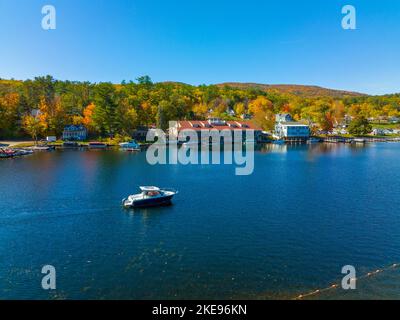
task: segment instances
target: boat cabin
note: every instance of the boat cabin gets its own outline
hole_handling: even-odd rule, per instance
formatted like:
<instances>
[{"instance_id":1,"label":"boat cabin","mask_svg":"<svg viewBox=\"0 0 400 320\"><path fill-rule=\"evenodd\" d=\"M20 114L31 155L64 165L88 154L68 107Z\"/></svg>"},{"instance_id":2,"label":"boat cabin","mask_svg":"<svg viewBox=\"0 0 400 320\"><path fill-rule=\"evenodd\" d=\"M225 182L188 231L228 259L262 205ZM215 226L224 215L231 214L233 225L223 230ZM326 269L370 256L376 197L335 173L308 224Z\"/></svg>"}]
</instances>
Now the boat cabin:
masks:
<instances>
[{"instance_id":1,"label":"boat cabin","mask_svg":"<svg viewBox=\"0 0 400 320\"><path fill-rule=\"evenodd\" d=\"M161 194L161 190L157 187L140 187L141 190L143 195L149 197L153 197L160 196Z\"/></svg>"}]
</instances>

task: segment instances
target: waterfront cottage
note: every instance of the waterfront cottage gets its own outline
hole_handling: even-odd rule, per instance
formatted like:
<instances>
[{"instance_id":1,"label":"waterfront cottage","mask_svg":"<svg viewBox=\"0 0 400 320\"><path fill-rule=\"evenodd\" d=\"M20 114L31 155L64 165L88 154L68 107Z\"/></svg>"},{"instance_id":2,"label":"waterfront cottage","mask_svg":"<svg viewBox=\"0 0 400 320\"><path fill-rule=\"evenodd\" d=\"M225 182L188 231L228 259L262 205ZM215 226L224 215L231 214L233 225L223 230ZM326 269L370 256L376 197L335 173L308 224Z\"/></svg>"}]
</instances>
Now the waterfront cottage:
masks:
<instances>
[{"instance_id":1,"label":"waterfront cottage","mask_svg":"<svg viewBox=\"0 0 400 320\"><path fill-rule=\"evenodd\" d=\"M385 134L384 130L379 128L375 128L371 133L372 133L372 135L378 136L385 135Z\"/></svg>"},{"instance_id":2,"label":"waterfront cottage","mask_svg":"<svg viewBox=\"0 0 400 320\"><path fill-rule=\"evenodd\" d=\"M149 131L156 129L156 125L152 125L147 127L145 126L139 126L132 134L132 138L139 141L145 141L146 139L146 137Z\"/></svg>"},{"instance_id":3,"label":"waterfront cottage","mask_svg":"<svg viewBox=\"0 0 400 320\"><path fill-rule=\"evenodd\" d=\"M277 123L288 122L292 122L294 121L291 115L287 113L283 114L277 114L275 118L275 120Z\"/></svg>"},{"instance_id":4,"label":"waterfront cottage","mask_svg":"<svg viewBox=\"0 0 400 320\"><path fill-rule=\"evenodd\" d=\"M389 118L389 122L393 124L396 124L400 122L400 118L395 116L393 116Z\"/></svg>"},{"instance_id":5,"label":"waterfront cottage","mask_svg":"<svg viewBox=\"0 0 400 320\"><path fill-rule=\"evenodd\" d=\"M87 139L87 130L84 126L80 125L69 125L64 128L62 139L65 140L82 141Z\"/></svg>"},{"instance_id":6,"label":"waterfront cottage","mask_svg":"<svg viewBox=\"0 0 400 320\"><path fill-rule=\"evenodd\" d=\"M274 136L279 139L290 140L307 140L310 136L310 128L308 125L297 122L294 121L290 114L277 114L276 117L275 133Z\"/></svg>"}]
</instances>

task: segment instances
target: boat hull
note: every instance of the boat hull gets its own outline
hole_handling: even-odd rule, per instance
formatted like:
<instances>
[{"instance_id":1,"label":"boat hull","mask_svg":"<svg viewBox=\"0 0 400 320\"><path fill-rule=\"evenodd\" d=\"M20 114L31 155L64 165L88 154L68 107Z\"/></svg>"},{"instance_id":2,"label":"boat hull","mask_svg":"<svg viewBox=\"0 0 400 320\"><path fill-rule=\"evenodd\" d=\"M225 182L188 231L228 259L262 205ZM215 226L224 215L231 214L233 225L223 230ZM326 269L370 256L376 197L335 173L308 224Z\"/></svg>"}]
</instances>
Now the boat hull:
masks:
<instances>
[{"instance_id":1,"label":"boat hull","mask_svg":"<svg viewBox=\"0 0 400 320\"><path fill-rule=\"evenodd\" d=\"M170 196L158 197L160 198L144 199L133 201L132 204L126 204L126 200L124 203L124 207L129 208L144 208L149 207L166 206L171 204L172 200L172 199L174 195L168 195Z\"/></svg>"},{"instance_id":2,"label":"boat hull","mask_svg":"<svg viewBox=\"0 0 400 320\"><path fill-rule=\"evenodd\" d=\"M119 150L123 151L128 152L139 152L142 150L139 148L122 148Z\"/></svg>"}]
</instances>

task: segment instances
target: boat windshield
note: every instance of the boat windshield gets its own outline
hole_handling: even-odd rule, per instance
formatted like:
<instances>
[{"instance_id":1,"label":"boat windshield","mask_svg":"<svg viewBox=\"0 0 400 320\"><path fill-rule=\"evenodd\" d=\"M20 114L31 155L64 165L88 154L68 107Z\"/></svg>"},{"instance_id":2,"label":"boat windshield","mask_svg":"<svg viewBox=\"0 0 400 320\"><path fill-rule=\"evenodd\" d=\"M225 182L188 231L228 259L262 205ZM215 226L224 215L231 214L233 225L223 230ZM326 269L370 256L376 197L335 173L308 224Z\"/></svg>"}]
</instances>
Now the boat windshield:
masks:
<instances>
[{"instance_id":1,"label":"boat windshield","mask_svg":"<svg viewBox=\"0 0 400 320\"><path fill-rule=\"evenodd\" d=\"M149 191L144 194L147 196L152 197L159 196L160 194L160 192L156 191Z\"/></svg>"}]
</instances>

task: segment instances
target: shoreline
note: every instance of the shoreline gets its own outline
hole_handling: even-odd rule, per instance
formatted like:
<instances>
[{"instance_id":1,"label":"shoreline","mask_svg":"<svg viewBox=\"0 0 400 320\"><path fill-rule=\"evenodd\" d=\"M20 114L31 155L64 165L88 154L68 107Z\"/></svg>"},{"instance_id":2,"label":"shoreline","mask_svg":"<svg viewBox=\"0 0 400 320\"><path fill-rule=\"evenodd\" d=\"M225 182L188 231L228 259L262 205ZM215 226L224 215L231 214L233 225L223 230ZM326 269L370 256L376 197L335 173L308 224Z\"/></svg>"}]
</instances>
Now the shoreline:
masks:
<instances>
[{"instance_id":1,"label":"shoreline","mask_svg":"<svg viewBox=\"0 0 400 320\"><path fill-rule=\"evenodd\" d=\"M380 142L384 143L393 142L400 142L400 137L382 137L362 136L358 137L340 136L313 136L306 140L301 140L296 139L292 140L267 140L256 142L256 145L274 144L277 142L282 142L282 144L290 145L295 144L322 144L320 143L338 144L365 143L373 143ZM60 141L48 143L44 142L35 143L35 141L22 140L5 140L0 142L0 149L32 149L35 147L46 146L55 149L71 149L71 147L64 147L63 144L68 141ZM120 144L103 142L106 147L103 149L118 148ZM89 148L90 141L82 141L84 142L79 142L77 148ZM139 145L144 149L153 143L140 142ZM317 139L317 141L313 140Z\"/></svg>"},{"instance_id":2,"label":"shoreline","mask_svg":"<svg viewBox=\"0 0 400 320\"><path fill-rule=\"evenodd\" d=\"M339 135L314 135L316 136L311 136L305 141L309 141L315 139L320 139L319 143L320 142L330 142L334 139L340 139L348 141L359 139L363 139L369 142L383 142L400 141L400 135L390 136L377 136L369 135L361 136ZM55 142L47 142L43 140L36 142L32 140L20 140L6 139L4 140L0 140L0 148L18 148L31 147L36 145L45 144L49 146L62 146L66 142L70 141L58 140ZM102 142L103 139L99 138L94 138L91 140L77 141L80 145L85 146L89 145L89 143L97 141L106 144L111 147L119 145L119 142L107 141ZM271 139L257 142L257 144L261 144L272 143L278 140ZM152 144L145 141L137 142L141 145L147 145ZM290 140L286 141L289 142Z\"/></svg>"}]
</instances>

